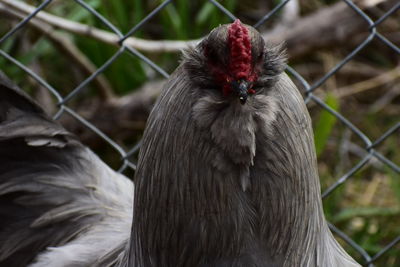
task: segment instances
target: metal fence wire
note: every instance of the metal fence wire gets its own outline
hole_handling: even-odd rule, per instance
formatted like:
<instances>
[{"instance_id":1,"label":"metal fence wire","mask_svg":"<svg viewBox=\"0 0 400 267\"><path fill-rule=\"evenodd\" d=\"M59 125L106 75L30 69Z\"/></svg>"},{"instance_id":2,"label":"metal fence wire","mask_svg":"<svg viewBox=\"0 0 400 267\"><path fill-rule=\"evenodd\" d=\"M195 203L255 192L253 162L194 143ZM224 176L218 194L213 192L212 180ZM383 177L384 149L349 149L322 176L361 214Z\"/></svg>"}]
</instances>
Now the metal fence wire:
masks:
<instances>
[{"instance_id":1,"label":"metal fence wire","mask_svg":"<svg viewBox=\"0 0 400 267\"><path fill-rule=\"evenodd\" d=\"M127 39L140 29L150 20L169 5L174 5L174 0L167 0L162 3L124 34L106 18L82 0L72 0L78 5L92 14L96 19L100 20L107 29L119 38L107 40L120 48L100 67L68 94L64 96L60 94L58 89L51 86L48 82L18 60L10 53L4 52L2 45L19 31L30 24L34 18L43 13L43 20L47 14L43 11L53 0L44 1L36 7L29 6L22 2L13 0L0 0L0 8L6 8L11 5L24 17L5 34L0 37L0 55L13 65L17 66L55 96L58 102L58 110L53 117L57 119L66 112L103 139L121 155L121 166L118 171L123 172L129 169L135 170L135 162L131 161L131 156L137 153L140 148L140 141L130 149L124 148L68 106L70 101L87 88L87 85L106 69L124 53L128 53L138 58L162 76L168 78L168 73L138 50L127 43ZM327 198L331 193L344 184L372 160L377 160L398 174L400 173L400 166L378 151L377 147L389 137L399 133L400 121L398 121L377 138L372 140L368 137L368 133L365 133L358 128L348 119L332 108L320 97L315 94L315 90L321 86L351 60L373 40L379 40L392 50L395 56L400 56L400 49L398 44L394 44L378 32L378 26L400 9L400 2L396 4L374 21L357 5L353 1L343 0L348 9L352 9L355 16L361 17L369 27L369 34L355 46L354 50L339 62L317 81L310 85L294 68L288 66L286 71L301 85L304 92L306 103L313 102L331 114L354 134L363 144L364 153L358 162L346 173L340 177L323 192L323 198ZM374 263L383 255L394 248L400 241L400 235L389 242L376 255L371 255L347 235L330 223L331 230L346 242L357 252L361 255L363 266L375 266ZM268 21L291 0L282 0L268 13L263 16L253 27L258 28ZM216 0L207 0L225 14L232 21L237 17ZM90 27L83 30L90 31Z\"/></svg>"}]
</instances>

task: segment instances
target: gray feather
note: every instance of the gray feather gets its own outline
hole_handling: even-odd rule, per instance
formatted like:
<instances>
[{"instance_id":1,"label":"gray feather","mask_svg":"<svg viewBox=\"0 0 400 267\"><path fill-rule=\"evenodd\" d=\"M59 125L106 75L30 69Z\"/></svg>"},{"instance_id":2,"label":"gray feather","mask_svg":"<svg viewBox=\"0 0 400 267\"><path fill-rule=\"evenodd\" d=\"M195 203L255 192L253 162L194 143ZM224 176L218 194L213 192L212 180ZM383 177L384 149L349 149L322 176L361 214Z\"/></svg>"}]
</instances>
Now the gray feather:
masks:
<instances>
[{"instance_id":1,"label":"gray feather","mask_svg":"<svg viewBox=\"0 0 400 267\"><path fill-rule=\"evenodd\" d=\"M135 181L135 201L129 264L133 266L344 266L359 266L337 243L327 227L323 214L311 123L308 113L300 94L287 75L283 73L285 58L281 48L265 46L254 29L250 28L254 55L264 52L258 80L255 84L257 94L249 98L244 106L233 96L223 96L209 69L206 53L211 55L222 66L228 64L228 48L226 42L226 25L215 29L198 47L187 50L181 65L170 78L150 115L143 139Z\"/></svg>"},{"instance_id":2,"label":"gray feather","mask_svg":"<svg viewBox=\"0 0 400 267\"><path fill-rule=\"evenodd\" d=\"M0 250L0 266L7 266L81 266L88 266L98 262L99 258L128 243L132 217L133 185L128 179L108 168L99 158L77 141L75 137L46 115L43 110L5 77L0 73Z\"/></svg>"}]
</instances>

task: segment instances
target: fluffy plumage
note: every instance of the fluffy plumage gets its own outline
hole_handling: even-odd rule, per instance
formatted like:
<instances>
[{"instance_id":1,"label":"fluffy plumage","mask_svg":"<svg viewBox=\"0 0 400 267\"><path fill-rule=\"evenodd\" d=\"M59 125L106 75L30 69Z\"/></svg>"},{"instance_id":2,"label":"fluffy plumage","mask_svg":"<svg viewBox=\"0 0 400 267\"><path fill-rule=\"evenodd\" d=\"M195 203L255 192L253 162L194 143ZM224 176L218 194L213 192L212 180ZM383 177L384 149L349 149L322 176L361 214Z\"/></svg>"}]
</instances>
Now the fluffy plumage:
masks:
<instances>
[{"instance_id":1,"label":"fluffy plumage","mask_svg":"<svg viewBox=\"0 0 400 267\"><path fill-rule=\"evenodd\" d=\"M0 266L7 266L42 266L94 266L102 256L107 254L120 245L128 242L132 218L133 185L128 179L110 169L103 162L72 135L46 115L41 108L16 87L11 84L4 75L0 75L0 249Z\"/></svg>"},{"instance_id":2,"label":"fluffy plumage","mask_svg":"<svg viewBox=\"0 0 400 267\"><path fill-rule=\"evenodd\" d=\"M282 72L285 66L285 55L280 48L265 45L261 37L253 28L246 26L251 40L252 70L259 78L252 84L256 93L249 97L245 105L239 102L235 94L224 94L224 82L215 78L221 71L229 75L230 49L227 40L229 25L224 25L216 29L195 48L186 51L183 62L168 81L148 120L135 179L135 214L132 228L130 262L133 266L342 266L359 266L343 250L333 238L326 224L323 214L311 124L307 110L300 94L287 75Z\"/></svg>"},{"instance_id":3,"label":"fluffy plumage","mask_svg":"<svg viewBox=\"0 0 400 267\"><path fill-rule=\"evenodd\" d=\"M3 80L0 86L0 227L0 263L9 266L62 266L212 267L323 266L358 266L335 241L326 224L323 214L310 118L299 92L283 70L285 66L285 58L281 48L266 45L255 29L236 23L235 26L223 25L214 30L196 47L186 51L182 63L167 82L148 120L134 180L135 189L129 180L111 170L73 136L45 115L42 110L19 90ZM258 78L251 81L240 81L239 85L219 79L219 74L232 75L230 62L235 62L229 37L247 31L251 52L251 71ZM243 90L254 90L245 103L237 98ZM223 92L228 85L241 91Z\"/></svg>"}]
</instances>

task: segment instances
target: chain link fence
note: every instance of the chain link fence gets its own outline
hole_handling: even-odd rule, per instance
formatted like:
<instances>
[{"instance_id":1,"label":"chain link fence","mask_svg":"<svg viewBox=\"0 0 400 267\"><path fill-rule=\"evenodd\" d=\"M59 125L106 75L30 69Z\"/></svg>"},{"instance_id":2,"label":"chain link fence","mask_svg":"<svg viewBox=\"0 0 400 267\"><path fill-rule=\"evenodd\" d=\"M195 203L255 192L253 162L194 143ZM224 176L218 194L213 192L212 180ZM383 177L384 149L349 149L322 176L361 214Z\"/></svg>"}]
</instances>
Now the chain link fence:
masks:
<instances>
[{"instance_id":1,"label":"chain link fence","mask_svg":"<svg viewBox=\"0 0 400 267\"><path fill-rule=\"evenodd\" d=\"M49 0L44 1L35 7L30 6L19 1L5 0L0 0L0 9L7 9L17 17L22 18L11 29L0 37L0 55L7 60L9 64L17 66L25 72L39 84L53 94L57 100L57 110L53 118L57 119L64 114L70 115L101 138L119 153L121 165L117 171L124 172L130 169L134 171L136 167L131 155L136 155L140 147L140 141L130 148L124 147L104 133L69 106L70 101L87 89L88 84L95 79L123 54L127 53L138 58L161 76L167 78L169 74L149 58L140 52L140 45L144 51L147 45L151 48L152 42L148 43L132 45L131 37L162 10L175 3L171 0L164 1L137 23L125 34L87 3L80 0L74 0L75 4L86 10L99 20L111 35L105 35L103 31L99 33L88 26L83 28L79 25L72 29L71 32L84 31L90 36L94 36L96 41L112 44L118 47L117 51L102 65L74 89L64 96L33 70L16 59L11 53L5 52L3 44L29 25L43 21L51 21L54 27L60 27L67 30L72 22L56 20L43 10L53 1ZM399 45L390 41L378 31L378 26L400 9L400 3L396 3L376 20L371 19L358 4L348 0L342 0L346 5L346 9L353 11L353 16L359 16L368 28L369 32L364 39L359 41L351 52L315 82L311 84L289 65L286 70L292 77L303 91L307 105L313 103L331 114L356 136L362 144L363 155L345 174L340 177L323 192L322 197L326 198L333 192L342 186L365 166L369 164L372 160L381 162L385 166L391 169L396 175L400 174L400 166L385 155L379 152L378 146L391 136L399 136L400 121L395 122L390 128L384 129L378 138L371 139L368 133L357 128L350 120L326 103L324 99L314 92L322 86L345 65L349 62L373 40L378 40L392 50L394 58L400 55ZM395 248L400 241L400 235L387 243L378 253L371 255L351 238L332 224L330 224L330 229L356 251L353 255L359 259L364 266L374 266L377 260ZM260 28L285 8L285 5L293 4L296 0L283 0L278 3L253 26L256 28ZM232 22L237 17L220 3L214 0L207 1L225 14ZM168 52L170 43L166 42L161 45L161 49ZM181 44L177 42L173 44L186 46L187 43Z\"/></svg>"}]
</instances>

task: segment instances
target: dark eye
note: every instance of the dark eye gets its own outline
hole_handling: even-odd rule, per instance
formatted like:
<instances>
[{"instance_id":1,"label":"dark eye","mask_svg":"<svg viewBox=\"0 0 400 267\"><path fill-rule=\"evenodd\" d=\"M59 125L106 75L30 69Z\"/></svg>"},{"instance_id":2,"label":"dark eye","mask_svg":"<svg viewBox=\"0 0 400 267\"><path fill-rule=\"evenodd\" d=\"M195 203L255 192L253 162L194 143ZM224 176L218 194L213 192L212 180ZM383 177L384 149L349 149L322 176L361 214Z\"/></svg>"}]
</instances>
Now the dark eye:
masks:
<instances>
[{"instance_id":1,"label":"dark eye","mask_svg":"<svg viewBox=\"0 0 400 267\"><path fill-rule=\"evenodd\" d=\"M257 58L258 63L259 62L263 60L264 56L264 52L261 52Z\"/></svg>"},{"instance_id":2,"label":"dark eye","mask_svg":"<svg viewBox=\"0 0 400 267\"><path fill-rule=\"evenodd\" d=\"M216 63L218 60L218 53L213 49L209 47L207 47L205 51L207 52L205 54L207 58L211 63Z\"/></svg>"}]
</instances>

